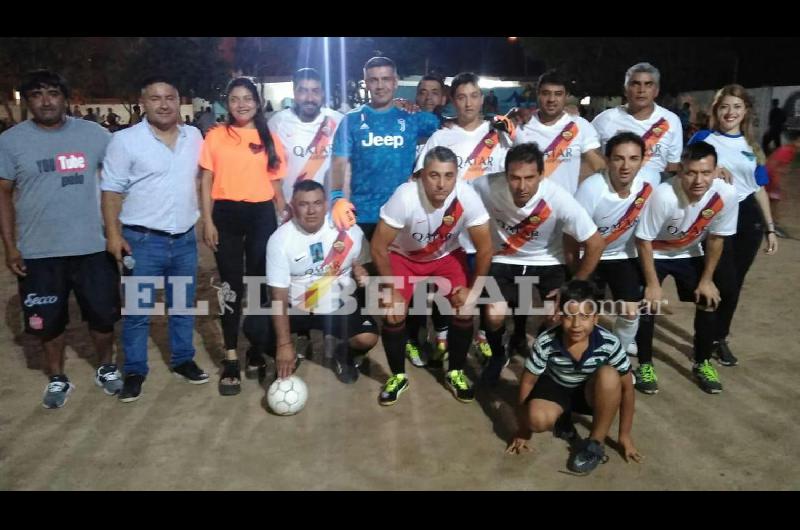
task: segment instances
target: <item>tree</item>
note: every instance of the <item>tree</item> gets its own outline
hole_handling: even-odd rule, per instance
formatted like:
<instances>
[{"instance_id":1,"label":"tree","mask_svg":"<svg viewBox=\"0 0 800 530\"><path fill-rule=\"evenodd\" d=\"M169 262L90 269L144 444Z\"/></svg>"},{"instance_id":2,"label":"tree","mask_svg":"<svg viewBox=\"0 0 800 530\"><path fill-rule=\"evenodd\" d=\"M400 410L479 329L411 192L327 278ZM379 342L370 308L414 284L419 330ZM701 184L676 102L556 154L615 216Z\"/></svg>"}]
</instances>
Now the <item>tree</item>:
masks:
<instances>
[{"instance_id":1,"label":"tree","mask_svg":"<svg viewBox=\"0 0 800 530\"><path fill-rule=\"evenodd\" d=\"M232 65L225 62L218 52L219 38L199 37L139 37L117 38L86 37L81 38L7 38L0 40L0 104L8 105L8 95L18 87L23 75L31 69L45 67L62 74L74 89L78 98L117 97L131 113L130 105L138 100L139 84L143 77L155 74L166 75L174 79L182 95L202 97L211 100L216 99L225 86Z\"/></svg>"}]
</instances>

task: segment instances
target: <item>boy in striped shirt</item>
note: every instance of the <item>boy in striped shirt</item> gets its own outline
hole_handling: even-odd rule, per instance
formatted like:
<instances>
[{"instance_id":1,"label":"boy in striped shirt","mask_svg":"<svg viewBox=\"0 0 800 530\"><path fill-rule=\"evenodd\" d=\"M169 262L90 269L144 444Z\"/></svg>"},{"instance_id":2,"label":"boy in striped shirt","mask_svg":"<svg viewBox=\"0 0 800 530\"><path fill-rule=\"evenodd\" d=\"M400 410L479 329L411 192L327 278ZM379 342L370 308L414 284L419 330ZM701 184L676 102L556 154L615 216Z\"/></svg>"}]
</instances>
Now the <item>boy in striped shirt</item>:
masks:
<instances>
[{"instance_id":1,"label":"boy in striped shirt","mask_svg":"<svg viewBox=\"0 0 800 530\"><path fill-rule=\"evenodd\" d=\"M619 427L619 441L627 461L642 462L642 457L634 445L631 437L635 400L632 378L629 374L631 366L618 338L614 334L598 325L598 305L594 298L594 285L586 280L573 280L561 289L560 296L561 324L539 334L530 357L526 361L519 392L519 428L507 449L507 453L518 454L530 450L526 443L534 432L554 431L555 435L571 441L578 436L569 416L572 411L593 416L590 437L580 442L568 463L569 470L579 473L589 473L605 460L603 444L618 410L620 414Z\"/></svg>"}]
</instances>

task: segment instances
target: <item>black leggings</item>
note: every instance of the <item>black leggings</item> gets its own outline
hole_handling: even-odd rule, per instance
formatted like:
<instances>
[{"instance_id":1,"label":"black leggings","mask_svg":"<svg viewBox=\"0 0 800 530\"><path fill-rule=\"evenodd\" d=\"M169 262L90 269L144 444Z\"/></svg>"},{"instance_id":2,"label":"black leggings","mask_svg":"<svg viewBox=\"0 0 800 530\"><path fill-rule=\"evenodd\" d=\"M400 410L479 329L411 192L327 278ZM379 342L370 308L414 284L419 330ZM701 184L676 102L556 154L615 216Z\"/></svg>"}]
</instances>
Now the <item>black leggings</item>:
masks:
<instances>
[{"instance_id":1,"label":"black leggings","mask_svg":"<svg viewBox=\"0 0 800 530\"><path fill-rule=\"evenodd\" d=\"M264 278L266 274L266 247L268 239L277 227L277 219L272 201L254 203L218 200L213 204L212 219L217 229L219 238L218 248L215 257L221 283L227 283L236 298L226 302L227 307L221 317L225 350L237 349L243 290L243 276L256 276ZM260 291L261 300L249 301L256 308L266 301L266 285L262 285Z\"/></svg>"},{"instance_id":2,"label":"black leggings","mask_svg":"<svg viewBox=\"0 0 800 530\"><path fill-rule=\"evenodd\" d=\"M761 213L753 193L739 203L739 210L736 234L725 238L723 252L714 276L714 280L721 294L721 301L717 311L717 325L714 340L722 340L726 338L730 331L731 322L737 307L741 290L747 273L754 261L764 236L764 228Z\"/></svg>"}]
</instances>

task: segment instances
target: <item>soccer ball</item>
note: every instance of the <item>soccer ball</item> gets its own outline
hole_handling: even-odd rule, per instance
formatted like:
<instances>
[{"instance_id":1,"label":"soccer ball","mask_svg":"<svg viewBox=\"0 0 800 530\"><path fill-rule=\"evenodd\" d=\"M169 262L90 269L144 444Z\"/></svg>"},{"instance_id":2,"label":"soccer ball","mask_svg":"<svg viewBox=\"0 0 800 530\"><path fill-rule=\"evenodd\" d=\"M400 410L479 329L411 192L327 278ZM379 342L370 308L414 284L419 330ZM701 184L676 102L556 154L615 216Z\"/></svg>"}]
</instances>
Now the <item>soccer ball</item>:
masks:
<instances>
[{"instance_id":1,"label":"soccer ball","mask_svg":"<svg viewBox=\"0 0 800 530\"><path fill-rule=\"evenodd\" d=\"M267 393L267 400L270 408L274 413L284 416L294 415L302 410L306 403L308 395L307 385L296 374L284 379L276 379L270 386Z\"/></svg>"}]
</instances>

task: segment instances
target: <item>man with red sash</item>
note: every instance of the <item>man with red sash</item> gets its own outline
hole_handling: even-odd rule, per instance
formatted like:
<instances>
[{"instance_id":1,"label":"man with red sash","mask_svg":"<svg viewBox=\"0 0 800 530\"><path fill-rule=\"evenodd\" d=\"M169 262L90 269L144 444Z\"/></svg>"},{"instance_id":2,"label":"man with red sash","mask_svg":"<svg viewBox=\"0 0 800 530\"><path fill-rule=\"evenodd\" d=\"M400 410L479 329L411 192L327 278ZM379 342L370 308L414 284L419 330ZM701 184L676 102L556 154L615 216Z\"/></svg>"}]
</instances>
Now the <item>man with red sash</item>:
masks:
<instances>
[{"instance_id":1,"label":"man with red sash","mask_svg":"<svg viewBox=\"0 0 800 530\"><path fill-rule=\"evenodd\" d=\"M603 158L598 149L600 145L597 133L591 123L579 116L573 116L564 111L569 93L569 84L566 78L556 70L550 70L541 75L538 80L537 90L538 110L532 114L529 120L518 128L514 144L533 142L537 144L544 155L544 167L543 176L551 179L563 187L572 195L576 194L580 181L581 166L584 162L590 169L584 176L600 171L604 166Z\"/></svg>"},{"instance_id":2,"label":"man with red sash","mask_svg":"<svg viewBox=\"0 0 800 530\"><path fill-rule=\"evenodd\" d=\"M598 149L600 145L597 133L592 125L580 116L573 116L565 111L570 84L568 79L556 70L549 70L540 76L537 83L537 95L538 109L530 114L530 118L518 128L515 144L534 142L544 154L543 177L547 178L563 187L569 194L574 196L582 179L604 168L604 160ZM527 358L530 353L526 335L515 335L508 348ZM574 262L579 247L572 237L566 236L564 252L567 262ZM525 315L515 317L515 329L523 329L526 320Z\"/></svg>"},{"instance_id":3,"label":"man with red sash","mask_svg":"<svg viewBox=\"0 0 800 530\"><path fill-rule=\"evenodd\" d=\"M535 143L526 143L513 146L506 155L505 172L487 175L476 180L474 186L491 216L490 224L494 253L489 274L498 284L504 301L494 301L486 306L484 312L484 328L493 354L481 377L489 385L496 383L508 358L502 344L506 311L511 306L515 311L515 328L510 343L525 341L525 322L530 312L532 285L536 286L542 300L553 299L566 279L565 258L563 248L563 234L567 234L585 246L585 253L577 265L574 278L584 280L589 277L597 265L604 246L603 238L589 216L571 194L543 174L545 164L543 154ZM547 319L550 325L555 324L556 318L552 315ZM517 317L523 317L520 325Z\"/></svg>"},{"instance_id":4,"label":"man with red sash","mask_svg":"<svg viewBox=\"0 0 800 530\"><path fill-rule=\"evenodd\" d=\"M703 141L687 146L683 152L679 174L656 188L645 207L635 234L639 257L646 284L644 298L650 305L651 311L641 316L638 340L640 365L636 372L636 389L653 395L658 389L652 359L652 346L655 314L659 311L651 304L660 304L662 299L661 282L671 274L675 280L680 301L695 302L694 333L694 359L693 372L701 389L712 394L721 392L722 388L717 372L710 362L713 346L717 307L721 298L728 294L719 291L712 278L720 260L724 237L735 234L737 225L738 203L735 188L718 177L717 155L713 146ZM701 243L706 238L705 255Z\"/></svg>"},{"instance_id":5,"label":"man with red sash","mask_svg":"<svg viewBox=\"0 0 800 530\"><path fill-rule=\"evenodd\" d=\"M473 73L466 72L453 76L450 89L452 102L456 110L456 119L452 127L446 127L435 132L429 139L420 152L415 169L421 171L425 154L431 149L437 146L447 147L456 154L458 162L458 179L471 184L476 178L485 174L503 171L506 152L511 147L512 139L508 133L498 128L496 121L486 121L482 113L484 96L479 85L479 77ZM417 341L418 331L424 324L424 320L416 315L410 315L407 321L409 333L409 342L406 347L409 358L413 364L421 367L424 363L419 354L420 345ZM433 320L437 337L432 356L433 362L446 358L446 350L447 320L443 320L434 309ZM476 343L477 350L481 355L483 361L492 355L482 329L478 331ZM461 236L461 245L468 254L468 263L475 251L470 241L468 233L463 232Z\"/></svg>"},{"instance_id":6,"label":"man with red sash","mask_svg":"<svg viewBox=\"0 0 800 530\"><path fill-rule=\"evenodd\" d=\"M607 171L590 176L580 186L575 198L593 219L604 239L606 245L594 276L596 284L610 287L614 302L614 311L617 315L613 331L619 337L623 350L633 343L638 329L639 317L638 307L641 300L644 284L637 255L634 233L645 204L660 181L659 173L641 169L644 160L645 142L635 133L623 132L612 137L606 144L605 150Z\"/></svg>"},{"instance_id":7,"label":"man with red sash","mask_svg":"<svg viewBox=\"0 0 800 530\"><path fill-rule=\"evenodd\" d=\"M354 280L363 285L366 272L358 262L364 234L356 224L347 230L337 230L326 213L326 198L323 186L314 180L302 180L295 183L291 204L294 214L292 220L280 226L270 238L267 247L267 283L270 287L274 313L271 320L265 315L250 315L244 324L244 331L253 344L268 345L274 329L277 377L284 378L292 374L297 358L295 345L291 338L292 333L306 333L311 329L321 329L325 337L326 357L333 357L333 368L340 381L347 384L354 383L358 377L355 359L362 358L378 342L377 323L368 315L362 315L358 309L345 303L346 298L355 303L355 299L350 295L355 289Z\"/></svg>"},{"instance_id":8,"label":"man with red sash","mask_svg":"<svg viewBox=\"0 0 800 530\"><path fill-rule=\"evenodd\" d=\"M432 277L446 281L450 286L437 283L440 293L447 297L454 312L448 332L449 364L444 383L459 401L468 402L474 400L474 389L463 371L473 332L473 308L466 302L473 290L473 279L487 275L491 261L492 247L489 231L489 216L480 199L471 187L458 179L458 158L449 148L437 146L427 152L421 174L410 182L400 185L380 211L380 219L370 244L373 263L382 277L394 277L394 283L390 290L392 305L383 318L382 339L392 375L383 387L379 399L380 405L392 405L408 387L409 381L406 375L404 350L407 339L405 323L409 302L418 283ZM467 232L476 250L476 261L471 279L467 269L466 255L459 241L462 232Z\"/></svg>"},{"instance_id":9,"label":"man with red sash","mask_svg":"<svg viewBox=\"0 0 800 530\"><path fill-rule=\"evenodd\" d=\"M311 68L303 68L296 71L293 77L293 106L276 113L269 119L268 127L277 134L285 147L288 165L282 188L286 204L290 207L295 182L303 180L312 180L327 187L334 134L344 115L335 110L322 106L324 91L319 73ZM297 333L296 349L302 359L310 346L310 337L303 333ZM287 211L278 219L285 219L291 214Z\"/></svg>"},{"instance_id":10,"label":"man with red sash","mask_svg":"<svg viewBox=\"0 0 800 530\"><path fill-rule=\"evenodd\" d=\"M597 115L592 123L599 135L601 144L605 145L611 137L620 132L627 131L636 133L644 140L646 148L644 169L659 172L679 172L683 140L683 129L679 116L654 102L659 93L660 73L658 69L649 63L639 63L627 69L624 85L626 104L605 111Z\"/></svg>"},{"instance_id":11,"label":"man with red sash","mask_svg":"<svg viewBox=\"0 0 800 530\"><path fill-rule=\"evenodd\" d=\"M311 68L302 68L293 75L293 88L294 102L292 107L275 113L268 122L269 129L277 134L285 147L288 165L286 175L283 181L283 191L286 201L289 205L295 181L310 179L325 185L330 166L333 140L336 130L343 115L336 111L322 106L324 92L319 73Z\"/></svg>"}]
</instances>

